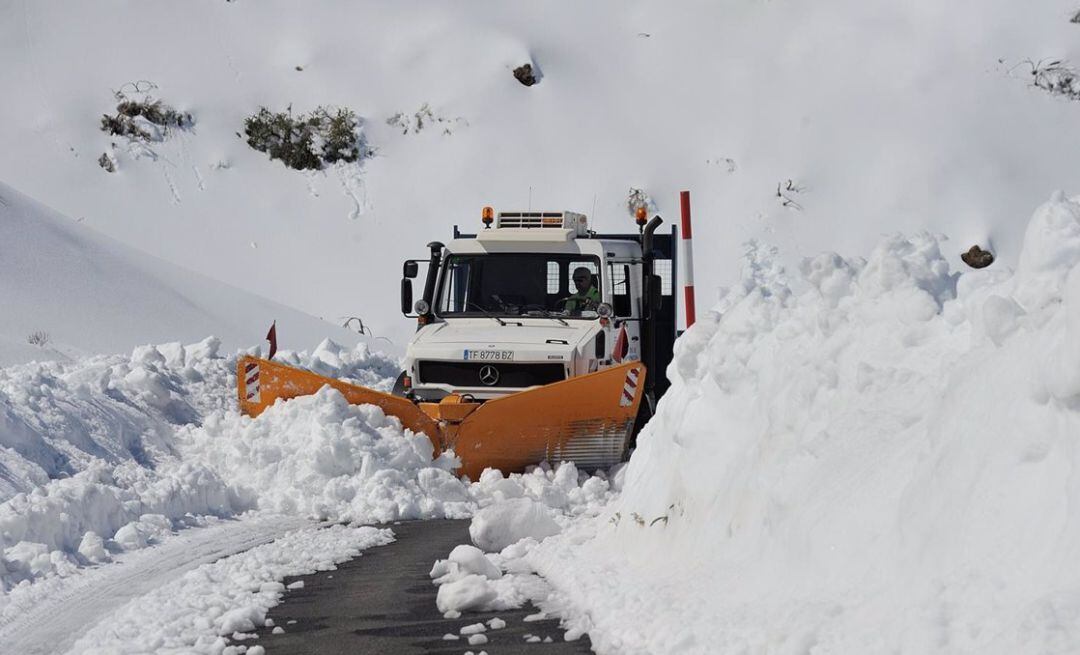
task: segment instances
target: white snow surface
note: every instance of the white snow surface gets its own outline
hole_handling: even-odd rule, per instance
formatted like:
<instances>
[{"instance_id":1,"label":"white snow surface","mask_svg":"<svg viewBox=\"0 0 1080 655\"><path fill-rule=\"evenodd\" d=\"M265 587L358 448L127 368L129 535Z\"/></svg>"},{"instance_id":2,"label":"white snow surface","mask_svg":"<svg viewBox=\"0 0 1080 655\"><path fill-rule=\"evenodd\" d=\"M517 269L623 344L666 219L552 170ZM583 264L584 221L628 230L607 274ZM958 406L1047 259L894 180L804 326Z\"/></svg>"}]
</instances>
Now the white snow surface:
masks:
<instances>
[{"instance_id":1,"label":"white snow surface","mask_svg":"<svg viewBox=\"0 0 1080 655\"><path fill-rule=\"evenodd\" d=\"M324 528L306 528L289 533L271 542L214 562L205 564L123 606L103 623L81 636L70 650L72 654L99 655L122 653L175 652L227 655L244 653L240 646L229 644L229 638L248 633L265 623L267 611L280 601L286 590L281 580L288 577L336 569L336 564L354 558L367 548L390 543L393 539L391 530L334 525Z\"/></svg>"},{"instance_id":2,"label":"white snow surface","mask_svg":"<svg viewBox=\"0 0 1080 655\"><path fill-rule=\"evenodd\" d=\"M991 247L1005 264L1018 262L1024 215L1034 199L1072 184L1080 159L1075 104L1030 87L1028 60L1080 61L1072 5L1061 0L906 1L794 0L669 3L652 0L599 0L587 4L476 2L467 6L378 1L321 3L297 11L289 2L213 2L186 7L130 0L111 3L11 2L0 4L0 153L0 179L138 249L330 320L354 315L403 346L411 327L397 315L396 273L403 259L424 255L427 241L448 239L452 223L478 227L479 208L576 210L588 213L602 232L632 230L626 203L631 186L646 191L657 211L674 220L680 188L693 191L700 305L717 300L716 286L733 284L741 243L753 237L777 243L790 261L825 250L866 253L884 232L929 229L952 236L942 253L952 264L973 243ZM301 174L251 149L237 134L259 106L305 113L321 103L352 107L364 121L362 132L378 154L364 162ZM101 132L100 117L117 106L112 93L144 80L155 85L153 95L194 116L195 125L157 143L133 143ZM527 89L512 78L511 69L531 60L541 73L541 83ZM116 157L118 172L106 173L96 162L105 151Z\"/></svg>"},{"instance_id":3,"label":"white snow surface","mask_svg":"<svg viewBox=\"0 0 1080 655\"><path fill-rule=\"evenodd\" d=\"M66 360L97 353L129 352L133 347L147 343L194 342L214 333L227 351L258 346L271 323L276 320L283 345L315 343L328 336L350 346L361 340L357 334L191 271L200 267L197 260L187 260L187 269L147 255L99 233L0 183L0 366L47 360ZM38 335L38 344L30 343L31 335ZM192 243L193 254L201 249Z\"/></svg>"},{"instance_id":4,"label":"white snow surface","mask_svg":"<svg viewBox=\"0 0 1080 655\"><path fill-rule=\"evenodd\" d=\"M258 420L240 417L235 406L235 357L220 357L215 337L187 346L176 343L136 348L130 356L100 356L68 362L35 363L0 369L0 626L25 625L42 599L67 598L65 589L95 589L114 598L113 575L94 573L97 569L122 571L135 553L164 547L194 527L197 532L234 516L245 522L275 516L285 517L271 523L295 527L297 518L372 521L442 515L438 485L421 486L420 480L448 479L466 499L465 485L446 473L446 460L431 462L431 448L417 448L420 438L365 407L349 408L355 418L348 418L339 394L324 394L271 408ZM384 389L391 386L398 362L369 352L364 344L350 350L327 340L310 353L282 352L278 357L292 364ZM291 469L277 470L277 462L264 452L256 462L272 473L227 455L228 446L258 452L259 425L302 424L296 414L303 413L316 433L321 420L332 423L325 438L303 443L278 442L274 451L288 456ZM323 507L316 496L325 489L343 489L342 479L378 488L367 501ZM94 613L63 603L54 613L70 617L58 624L70 634L82 627L71 622L100 620L101 602ZM358 458L341 470L324 465L345 447ZM167 582L169 570L179 576L182 561L141 572ZM235 434L220 431L226 425L235 427ZM211 448L207 433L218 440ZM426 488L435 499L425 501ZM128 577L138 578L138 567Z\"/></svg>"},{"instance_id":5,"label":"white snow surface","mask_svg":"<svg viewBox=\"0 0 1080 655\"><path fill-rule=\"evenodd\" d=\"M312 524L306 519L265 514L234 520L200 520L201 529L187 530L153 547L115 556L114 565L93 567L79 575L53 575L32 585L21 585L12 590L7 605L0 614L0 641L8 652L31 655L65 652L90 628L108 619L109 615L125 605L174 581L190 570L271 541L292 530ZM192 617L176 612L172 620L189 622ZM135 640L151 638L149 630L140 635L131 634Z\"/></svg>"},{"instance_id":6,"label":"white snow surface","mask_svg":"<svg viewBox=\"0 0 1080 655\"><path fill-rule=\"evenodd\" d=\"M674 382L626 468L624 492L596 518L573 522L539 544L523 540L499 566L540 573L552 587L539 604L561 615L573 634L586 630L600 653L1072 653L1080 650L1080 518L1077 513L1080 417L1080 205L1058 193L1036 210L1028 225L1017 269L951 270L933 236L887 237L864 259L827 254L808 259L793 272L779 266L772 248L749 246L740 283L681 339L668 374Z\"/></svg>"},{"instance_id":7,"label":"white snow surface","mask_svg":"<svg viewBox=\"0 0 1080 655\"><path fill-rule=\"evenodd\" d=\"M501 502L525 503L564 522L614 495L606 478L581 475L573 465L541 466L524 475L507 476L490 469L471 485L452 475L458 461L451 451L433 459L432 443L373 406L351 406L333 389L273 406L255 419L240 415L235 405L235 356L222 357L216 337L185 346L178 343L138 347L128 356L98 356L67 362L39 362L0 369L0 638L30 652L70 646L74 636L88 632L78 649L129 652L176 648L217 653L232 632L221 617L239 608L267 608L281 595L276 587L264 589L252 600L236 576L251 575L263 582L298 573L276 565L301 554L309 561L340 560L358 540L324 531L258 551L269 554L222 561L213 586L183 574L189 569L281 535L286 529L318 520L356 524L409 519L466 517ZM310 353L283 351L276 358L295 366L385 390L391 386L399 363L359 345L350 349L326 340ZM497 593L518 603L542 582L530 575ZM488 561L482 552L470 546L454 556L470 570ZM498 576L497 563L478 571Z\"/></svg>"}]
</instances>

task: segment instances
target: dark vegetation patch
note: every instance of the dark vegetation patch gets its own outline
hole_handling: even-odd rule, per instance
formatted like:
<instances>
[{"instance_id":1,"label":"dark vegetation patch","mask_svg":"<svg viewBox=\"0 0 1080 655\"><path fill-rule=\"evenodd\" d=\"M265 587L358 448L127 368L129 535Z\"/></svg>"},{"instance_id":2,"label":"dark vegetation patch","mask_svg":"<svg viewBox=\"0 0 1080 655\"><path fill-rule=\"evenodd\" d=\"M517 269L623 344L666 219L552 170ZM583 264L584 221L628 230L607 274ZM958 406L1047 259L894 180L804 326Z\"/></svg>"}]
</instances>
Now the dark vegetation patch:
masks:
<instances>
[{"instance_id":1,"label":"dark vegetation patch","mask_svg":"<svg viewBox=\"0 0 1080 655\"><path fill-rule=\"evenodd\" d=\"M291 106L282 112L272 112L264 106L255 114L244 120L244 136L249 146L280 161L288 167L298 170L319 170L330 164L338 162L356 162L372 154L361 135L359 119L351 109L321 106L307 114L293 114Z\"/></svg>"},{"instance_id":2,"label":"dark vegetation patch","mask_svg":"<svg viewBox=\"0 0 1080 655\"><path fill-rule=\"evenodd\" d=\"M160 99L152 96L157 86L150 82L142 81L126 84L112 94L117 102L115 114L104 114L101 119L101 130L111 135L131 138L147 142L164 140L172 130L189 128L194 125L192 114L177 110Z\"/></svg>"}]
</instances>

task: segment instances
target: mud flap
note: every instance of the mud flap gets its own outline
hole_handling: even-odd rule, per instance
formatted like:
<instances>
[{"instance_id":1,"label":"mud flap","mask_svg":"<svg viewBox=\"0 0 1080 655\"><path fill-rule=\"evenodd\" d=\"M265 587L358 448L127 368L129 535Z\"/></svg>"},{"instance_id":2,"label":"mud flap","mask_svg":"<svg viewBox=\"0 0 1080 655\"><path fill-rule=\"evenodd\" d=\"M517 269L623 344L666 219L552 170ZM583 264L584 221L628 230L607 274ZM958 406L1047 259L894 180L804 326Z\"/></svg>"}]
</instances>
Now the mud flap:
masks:
<instances>
[{"instance_id":1,"label":"mud flap","mask_svg":"<svg viewBox=\"0 0 1080 655\"><path fill-rule=\"evenodd\" d=\"M590 469L612 466L622 460L625 456L643 393L646 371L643 363L636 361L612 368L485 402L462 419L459 425L446 425L442 437L445 447L453 448L464 464L458 473L476 480L486 467L498 468L505 473L522 471L526 467L544 460L551 462L572 461L581 468Z\"/></svg>"},{"instance_id":2,"label":"mud flap","mask_svg":"<svg viewBox=\"0 0 1080 655\"><path fill-rule=\"evenodd\" d=\"M406 428L427 435L434 445L436 457L441 451L438 425L410 401L406 399L270 361L249 356L240 357L237 365L238 387L240 411L254 418L278 399L287 399L314 394L324 386L329 386L339 391L350 404L372 404L378 406L388 415L396 416Z\"/></svg>"}]
</instances>

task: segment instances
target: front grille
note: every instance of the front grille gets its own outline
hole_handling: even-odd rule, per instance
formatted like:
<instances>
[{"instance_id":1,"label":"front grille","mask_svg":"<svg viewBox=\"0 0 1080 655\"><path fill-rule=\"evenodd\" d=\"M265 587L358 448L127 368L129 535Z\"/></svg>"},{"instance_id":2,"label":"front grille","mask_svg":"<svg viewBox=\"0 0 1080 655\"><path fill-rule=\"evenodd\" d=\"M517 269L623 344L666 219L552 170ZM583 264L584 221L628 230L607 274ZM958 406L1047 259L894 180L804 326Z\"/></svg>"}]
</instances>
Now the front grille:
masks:
<instances>
[{"instance_id":1,"label":"front grille","mask_svg":"<svg viewBox=\"0 0 1080 655\"><path fill-rule=\"evenodd\" d=\"M418 375L420 384L445 384L455 387L525 387L547 384L565 379L564 365L560 363L466 362L420 361ZM498 374L498 380L493 384L486 384L481 381L481 371L486 367L494 367Z\"/></svg>"}]
</instances>

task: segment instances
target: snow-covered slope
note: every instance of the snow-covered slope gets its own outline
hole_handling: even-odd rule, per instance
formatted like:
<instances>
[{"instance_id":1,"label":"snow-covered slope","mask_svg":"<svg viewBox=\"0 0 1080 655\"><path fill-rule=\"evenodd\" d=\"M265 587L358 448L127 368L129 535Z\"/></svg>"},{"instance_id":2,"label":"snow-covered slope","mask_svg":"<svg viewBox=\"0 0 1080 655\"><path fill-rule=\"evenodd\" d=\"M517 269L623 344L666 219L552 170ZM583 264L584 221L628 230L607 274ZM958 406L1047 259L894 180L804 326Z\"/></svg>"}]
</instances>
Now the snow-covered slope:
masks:
<instances>
[{"instance_id":1,"label":"snow-covered slope","mask_svg":"<svg viewBox=\"0 0 1080 655\"><path fill-rule=\"evenodd\" d=\"M676 360L667 371L674 382L628 465L623 495L605 516L569 536L549 540L533 553L533 565L562 589L579 627L588 628L601 653L1074 653L1080 650L1080 573L1080 517L1077 513L1080 415L1080 203L1058 194L1036 211L1027 229L1018 269L953 272L941 256L940 243L928 236L886 238L865 260L824 254L785 274L768 248L749 252L741 284L677 344Z\"/></svg>"},{"instance_id":2,"label":"snow-covered slope","mask_svg":"<svg viewBox=\"0 0 1080 655\"><path fill-rule=\"evenodd\" d=\"M600 230L626 230L628 188L642 187L670 220L680 188L694 193L701 303L715 301L717 286L733 283L742 242L756 236L777 244L791 261L826 250L867 253L883 233L927 228L951 236L942 253L951 263L975 241L1015 264L1025 216L1034 201L1071 184L1080 162L1079 106L1030 87L1026 58L1080 59L1069 2L824 0L816 2L740 0L676 4L643 0L527 5L489 1L457 5L398 2L320 3L299 9L287 2L216 2L188 6L135 0L110 4L14 2L0 4L0 152L0 178L97 229L153 254L336 322L353 314L402 344L411 328L395 311L400 260L423 255L426 242L448 237L452 223L476 224L480 207L573 209L592 214ZM378 154L366 162L304 175L269 160L237 138L245 118L260 106L305 111L323 103L352 107L367 121L363 130ZM194 115L195 127L148 149L100 132L100 115L116 110L112 91L142 79L155 83L154 95ZM427 103L433 114L418 133L385 123L398 112L413 117ZM528 89L513 79L510 69L532 59L543 74L539 84ZM109 175L95 163L114 141L120 169Z\"/></svg>"},{"instance_id":3,"label":"snow-covered slope","mask_svg":"<svg viewBox=\"0 0 1080 655\"><path fill-rule=\"evenodd\" d=\"M125 352L142 343L194 342L215 334L228 351L259 345L271 321L278 320L279 333L289 344L310 346L329 336L351 345L361 338L352 332L137 251L85 227L0 183L0 340L0 366L29 361L71 357L79 354ZM197 260L197 248L191 254Z\"/></svg>"}]
</instances>

